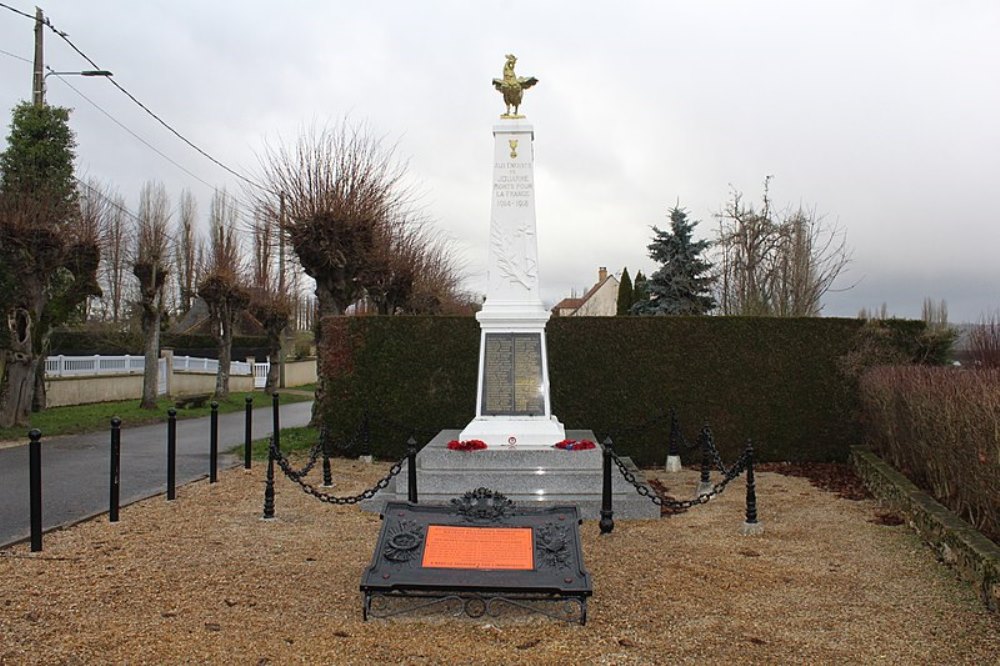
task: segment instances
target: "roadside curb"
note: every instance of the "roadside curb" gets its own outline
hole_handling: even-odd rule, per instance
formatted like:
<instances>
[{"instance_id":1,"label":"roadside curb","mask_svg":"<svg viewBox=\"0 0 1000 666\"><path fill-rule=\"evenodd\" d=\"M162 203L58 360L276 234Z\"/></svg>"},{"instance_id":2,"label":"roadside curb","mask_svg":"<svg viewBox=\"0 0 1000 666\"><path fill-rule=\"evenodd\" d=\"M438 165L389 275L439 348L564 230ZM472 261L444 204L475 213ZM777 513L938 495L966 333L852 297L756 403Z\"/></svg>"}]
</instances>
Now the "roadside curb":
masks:
<instances>
[{"instance_id":1,"label":"roadside curb","mask_svg":"<svg viewBox=\"0 0 1000 666\"><path fill-rule=\"evenodd\" d=\"M936 553L939 559L957 570L962 578L972 583L987 608L996 613L1000 613L1000 548L947 508L921 490L898 471L879 457L867 447L855 446L851 448L851 461L865 485L877 499L905 516L907 522Z\"/></svg>"}]
</instances>

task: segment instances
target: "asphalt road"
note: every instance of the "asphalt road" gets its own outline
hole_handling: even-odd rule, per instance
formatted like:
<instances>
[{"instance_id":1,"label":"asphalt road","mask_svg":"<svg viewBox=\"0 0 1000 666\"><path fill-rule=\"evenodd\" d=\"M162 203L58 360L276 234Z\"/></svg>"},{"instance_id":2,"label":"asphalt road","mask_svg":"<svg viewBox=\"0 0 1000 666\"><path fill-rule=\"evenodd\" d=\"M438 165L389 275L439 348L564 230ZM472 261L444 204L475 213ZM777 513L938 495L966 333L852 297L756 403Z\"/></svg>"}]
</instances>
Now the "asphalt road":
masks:
<instances>
[{"instance_id":1,"label":"asphalt road","mask_svg":"<svg viewBox=\"0 0 1000 666\"><path fill-rule=\"evenodd\" d=\"M110 470L110 432L106 432L42 439L42 521L44 530L71 523L108 510ZM121 477L120 505L124 505L166 491L166 423L130 428L123 424L121 435ZM29 462L28 445L0 449L0 547L25 539L30 535L29 508ZM210 417L177 421L176 485L207 476L209 471ZM219 468L230 466L242 460L242 456L234 456L224 452L244 441L244 411L219 415ZM281 405L279 419L281 428L304 426L310 421L312 402L300 402ZM268 436L272 430L272 414L270 406L253 410L252 436L255 440Z\"/></svg>"}]
</instances>

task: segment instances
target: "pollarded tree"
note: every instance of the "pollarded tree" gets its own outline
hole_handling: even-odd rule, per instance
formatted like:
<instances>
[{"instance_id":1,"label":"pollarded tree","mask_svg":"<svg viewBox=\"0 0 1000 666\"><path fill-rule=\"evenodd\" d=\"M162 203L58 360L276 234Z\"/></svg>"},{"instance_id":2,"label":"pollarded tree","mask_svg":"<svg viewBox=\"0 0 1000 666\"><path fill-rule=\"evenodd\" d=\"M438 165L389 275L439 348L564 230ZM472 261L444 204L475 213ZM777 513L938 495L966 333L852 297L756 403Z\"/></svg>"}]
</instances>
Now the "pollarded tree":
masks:
<instances>
[{"instance_id":1,"label":"pollarded tree","mask_svg":"<svg viewBox=\"0 0 1000 666\"><path fill-rule=\"evenodd\" d=\"M380 236L387 235L383 228L411 210L411 194L404 184L405 166L396 161L394 150L364 128L344 122L335 127L303 133L294 145L268 149L261 159L265 191L254 193L263 212L281 221L282 229L295 251L303 270L316 281L316 296L320 316L341 314L364 293L364 278L371 265Z\"/></svg>"},{"instance_id":2,"label":"pollarded tree","mask_svg":"<svg viewBox=\"0 0 1000 666\"><path fill-rule=\"evenodd\" d=\"M142 333L144 340L144 375L142 396L140 406L145 409L156 409L158 383L160 327L164 306L164 289L167 282L170 261L168 236L169 212L169 201L163 184L148 183L141 189L136 234L132 249L132 271L138 282L138 303Z\"/></svg>"},{"instance_id":3,"label":"pollarded tree","mask_svg":"<svg viewBox=\"0 0 1000 666\"><path fill-rule=\"evenodd\" d=\"M620 316L631 314L631 308L634 302L634 295L633 284L626 266L622 272L617 295L617 310L616 314Z\"/></svg>"},{"instance_id":4,"label":"pollarded tree","mask_svg":"<svg viewBox=\"0 0 1000 666\"><path fill-rule=\"evenodd\" d=\"M204 277L198 287L198 294L205 302L210 313L213 335L216 340L219 360L214 396L217 400L228 398L232 343L236 322L239 316L249 306L250 294L245 284L244 270L240 247L236 237L236 224L237 210L227 197L225 191L216 191L211 202L210 215L210 226L211 234L208 249L208 262L203 272Z\"/></svg>"},{"instance_id":5,"label":"pollarded tree","mask_svg":"<svg viewBox=\"0 0 1000 666\"><path fill-rule=\"evenodd\" d=\"M705 314L715 307L715 300L711 293L712 277L709 273L712 265L701 256L710 246L710 241L693 239L693 231L697 222L688 220L687 212L676 205L670 212L671 227L668 232L653 226L654 236L653 241L648 247L650 257L660 265L646 282L649 298L636 304L633 309L634 314L691 315Z\"/></svg>"},{"instance_id":6,"label":"pollarded tree","mask_svg":"<svg viewBox=\"0 0 1000 666\"><path fill-rule=\"evenodd\" d=\"M89 296L99 293L95 277L99 249L96 236L81 217L73 168L75 140L68 124L68 109L24 103L14 109L6 148L0 155L0 313L5 324L0 333L0 426L27 425L34 402L36 379L44 362L45 346L51 329L65 313L67 317Z\"/></svg>"}]
</instances>

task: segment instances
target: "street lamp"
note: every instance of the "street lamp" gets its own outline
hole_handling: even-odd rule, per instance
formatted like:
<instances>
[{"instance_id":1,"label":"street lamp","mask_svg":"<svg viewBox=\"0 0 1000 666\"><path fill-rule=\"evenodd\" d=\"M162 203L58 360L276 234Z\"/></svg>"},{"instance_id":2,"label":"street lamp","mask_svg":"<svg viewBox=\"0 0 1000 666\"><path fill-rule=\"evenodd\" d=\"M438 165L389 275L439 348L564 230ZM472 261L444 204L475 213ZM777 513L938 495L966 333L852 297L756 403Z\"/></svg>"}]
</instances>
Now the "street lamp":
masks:
<instances>
[{"instance_id":1,"label":"street lamp","mask_svg":"<svg viewBox=\"0 0 1000 666\"><path fill-rule=\"evenodd\" d=\"M113 72L106 70L94 70L72 71L57 71L50 69L44 75L42 80L41 99L41 103L44 104L44 99L46 88L46 80L50 75L65 76L103 77L113 77Z\"/></svg>"}]
</instances>

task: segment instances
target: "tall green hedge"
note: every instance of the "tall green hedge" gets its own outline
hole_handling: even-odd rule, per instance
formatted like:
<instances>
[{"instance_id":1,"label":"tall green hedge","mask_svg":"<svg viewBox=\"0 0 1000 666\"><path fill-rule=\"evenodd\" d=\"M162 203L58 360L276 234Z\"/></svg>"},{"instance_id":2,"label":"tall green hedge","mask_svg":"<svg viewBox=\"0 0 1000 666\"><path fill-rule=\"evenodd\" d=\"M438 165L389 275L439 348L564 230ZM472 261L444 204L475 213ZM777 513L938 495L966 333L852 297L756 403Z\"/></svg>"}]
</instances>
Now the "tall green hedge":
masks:
<instances>
[{"instance_id":1,"label":"tall green hedge","mask_svg":"<svg viewBox=\"0 0 1000 666\"><path fill-rule=\"evenodd\" d=\"M701 424L709 422L725 458L733 459L747 438L753 438L760 459L807 461L845 460L850 445L858 442L856 380L844 373L839 360L855 348L863 324L855 319L715 317L598 317L552 319L547 327L552 409L568 428L591 428L601 437L611 434L618 449L645 465L664 462L669 424L665 419L653 427L641 426L670 408L676 408L686 437L694 441ZM335 438L351 437L365 412L369 413L374 453L388 457L400 456L410 427L426 435L441 428L463 428L474 416L479 340L478 322L469 317L349 317L324 319L324 345L320 352L321 371L328 379L319 412ZM900 322L895 327L906 340L923 331L920 322Z\"/></svg>"}]
</instances>

